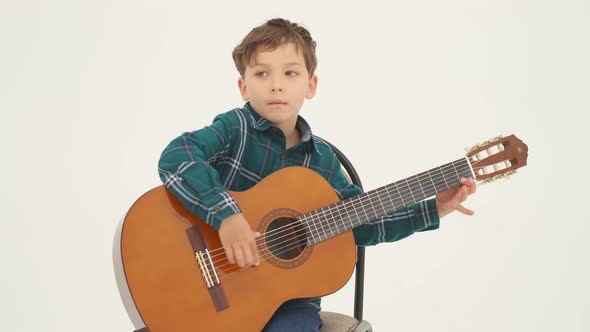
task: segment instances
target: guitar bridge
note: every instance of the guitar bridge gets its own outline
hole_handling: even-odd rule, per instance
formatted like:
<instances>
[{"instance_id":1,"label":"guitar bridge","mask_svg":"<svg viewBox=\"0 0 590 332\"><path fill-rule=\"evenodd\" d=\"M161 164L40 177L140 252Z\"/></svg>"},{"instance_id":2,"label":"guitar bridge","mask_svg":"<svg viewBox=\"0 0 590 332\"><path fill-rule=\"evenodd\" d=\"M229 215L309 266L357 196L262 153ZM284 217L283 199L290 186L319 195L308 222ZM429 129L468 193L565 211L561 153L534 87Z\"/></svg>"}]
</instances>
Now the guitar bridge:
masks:
<instances>
[{"instance_id":1,"label":"guitar bridge","mask_svg":"<svg viewBox=\"0 0 590 332\"><path fill-rule=\"evenodd\" d=\"M220 283L217 273L215 269L208 248L203 251L199 251L195 252L195 256L201 270L202 275L205 282L207 286L207 288L211 288Z\"/></svg>"},{"instance_id":2,"label":"guitar bridge","mask_svg":"<svg viewBox=\"0 0 590 332\"><path fill-rule=\"evenodd\" d=\"M229 307L229 304L213 263L211 256L198 226L194 226L186 230L187 235L192 247L198 265L205 284L208 289L213 303L217 311L223 310Z\"/></svg>"}]
</instances>

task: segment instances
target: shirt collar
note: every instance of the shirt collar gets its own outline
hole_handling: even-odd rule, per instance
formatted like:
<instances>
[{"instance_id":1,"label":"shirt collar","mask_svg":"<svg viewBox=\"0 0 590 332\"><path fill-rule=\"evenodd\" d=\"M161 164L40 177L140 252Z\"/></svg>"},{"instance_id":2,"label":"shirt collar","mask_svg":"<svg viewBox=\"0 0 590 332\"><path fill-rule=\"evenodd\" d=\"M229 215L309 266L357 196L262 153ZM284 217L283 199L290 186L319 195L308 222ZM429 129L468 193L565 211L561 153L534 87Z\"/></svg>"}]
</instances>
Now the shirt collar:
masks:
<instances>
[{"instance_id":1,"label":"shirt collar","mask_svg":"<svg viewBox=\"0 0 590 332\"><path fill-rule=\"evenodd\" d=\"M255 111L250 102L246 102L243 108L246 110L250 118L250 121L248 121L249 126L257 130L262 131L266 131L272 127L272 123L261 116ZM301 141L309 144L315 151L315 144L312 133L311 128L307 122L304 118L298 115L296 123L296 127L299 132L301 136Z\"/></svg>"},{"instance_id":2,"label":"shirt collar","mask_svg":"<svg viewBox=\"0 0 590 332\"><path fill-rule=\"evenodd\" d=\"M248 122L249 126L260 131L265 131L269 129L272 125L270 122L258 114L251 105L250 102L246 102L243 108L249 116L249 118L250 118Z\"/></svg>"}]
</instances>

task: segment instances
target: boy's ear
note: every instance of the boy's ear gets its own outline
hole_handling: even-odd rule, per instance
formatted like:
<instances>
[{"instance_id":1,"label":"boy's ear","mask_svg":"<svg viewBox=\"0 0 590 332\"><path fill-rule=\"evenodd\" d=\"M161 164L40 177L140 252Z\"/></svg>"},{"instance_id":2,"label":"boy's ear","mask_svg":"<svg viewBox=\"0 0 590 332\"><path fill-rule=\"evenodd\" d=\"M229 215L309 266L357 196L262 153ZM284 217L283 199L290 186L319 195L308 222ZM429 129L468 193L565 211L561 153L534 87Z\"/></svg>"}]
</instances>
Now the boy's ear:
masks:
<instances>
[{"instance_id":1,"label":"boy's ear","mask_svg":"<svg viewBox=\"0 0 590 332\"><path fill-rule=\"evenodd\" d=\"M309 80L307 90L305 96L308 99L310 99L314 97L316 91L318 80L317 75L314 74Z\"/></svg>"},{"instance_id":2,"label":"boy's ear","mask_svg":"<svg viewBox=\"0 0 590 332\"><path fill-rule=\"evenodd\" d=\"M243 78L244 77L240 77L238 80L238 85L243 101L248 101L249 99L247 91L247 87Z\"/></svg>"}]
</instances>

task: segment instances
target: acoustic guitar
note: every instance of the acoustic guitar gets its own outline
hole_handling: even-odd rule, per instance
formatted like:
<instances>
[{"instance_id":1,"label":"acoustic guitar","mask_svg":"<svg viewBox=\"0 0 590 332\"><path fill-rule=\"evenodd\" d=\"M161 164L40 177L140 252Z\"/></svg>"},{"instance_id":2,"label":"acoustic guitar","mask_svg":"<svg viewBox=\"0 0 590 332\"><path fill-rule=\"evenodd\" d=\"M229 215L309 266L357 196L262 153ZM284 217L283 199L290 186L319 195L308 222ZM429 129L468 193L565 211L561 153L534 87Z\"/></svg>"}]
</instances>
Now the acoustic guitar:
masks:
<instances>
[{"instance_id":1,"label":"acoustic guitar","mask_svg":"<svg viewBox=\"0 0 590 332\"><path fill-rule=\"evenodd\" d=\"M188 210L163 186L156 187L143 195L134 203L120 224L116 233L113 254L118 287L126 309L136 329L154 332L216 331L260 331L280 305L289 299L318 297L328 295L343 287L352 275L356 258L355 243L351 229L355 227L459 185L462 177L474 178L479 181L489 181L505 176L526 165L528 147L519 139L513 135L494 139L473 147L465 157L362 194L340 201L332 187L322 176L307 168L295 166L282 169L271 174L249 190L231 193L253 229L261 233L257 240L261 264L257 267L242 268L228 262L216 231Z\"/></svg>"}]
</instances>

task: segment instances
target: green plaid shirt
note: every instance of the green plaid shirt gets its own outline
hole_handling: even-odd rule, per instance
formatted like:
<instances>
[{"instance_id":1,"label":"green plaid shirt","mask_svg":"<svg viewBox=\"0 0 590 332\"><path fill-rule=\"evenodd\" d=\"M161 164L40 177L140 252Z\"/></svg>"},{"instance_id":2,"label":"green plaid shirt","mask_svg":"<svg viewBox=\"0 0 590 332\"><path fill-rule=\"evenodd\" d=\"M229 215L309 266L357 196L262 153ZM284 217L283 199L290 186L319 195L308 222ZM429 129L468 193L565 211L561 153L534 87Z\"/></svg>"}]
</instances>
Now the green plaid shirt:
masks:
<instances>
[{"instance_id":1,"label":"green plaid shirt","mask_svg":"<svg viewBox=\"0 0 590 332\"><path fill-rule=\"evenodd\" d=\"M303 118L299 117L296 125L301 137L300 142L287 149L285 136L280 128L272 127L271 123L255 112L249 102L242 107L217 116L211 125L202 129L182 134L171 142L162 153L159 163L159 175L165 186L191 211L217 230L224 219L233 214L240 212L240 208L231 196L228 191L243 191L250 188L275 171L288 166L303 166L311 169L323 176L331 185L341 200L363 193L359 187L350 183L343 173L339 161L327 143L320 138L313 135L309 126ZM374 245L383 242L393 242L406 237L417 231L430 230L438 228L439 220L434 198L417 203L352 229L356 244L360 246ZM285 303L282 307L313 306L320 310L320 298L291 300Z\"/></svg>"},{"instance_id":2,"label":"green plaid shirt","mask_svg":"<svg viewBox=\"0 0 590 332\"><path fill-rule=\"evenodd\" d=\"M327 143L320 138L312 134L310 127L302 117L298 117L297 128L301 135L301 140L295 145L285 150L286 140L282 131L255 112L249 102L241 108L237 108L216 117L211 125L202 129L186 133L173 140L164 150L159 161L159 175L165 186L191 211L217 230L223 220L233 214L240 212L240 208L231 196L228 191L243 191L250 188L275 171L288 166L303 166L313 170L323 176L331 185L342 200L360 194L362 189L350 183L343 173L339 161ZM384 242L393 242L408 236L417 231L436 229L440 225L434 199L430 199L412 205L353 229L356 245L366 246Z\"/></svg>"}]
</instances>

